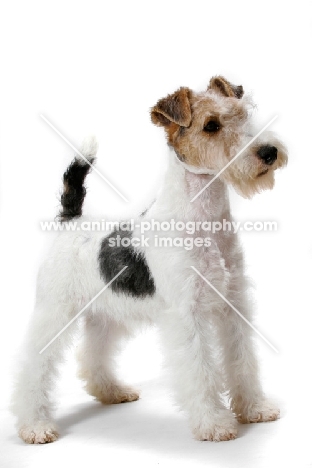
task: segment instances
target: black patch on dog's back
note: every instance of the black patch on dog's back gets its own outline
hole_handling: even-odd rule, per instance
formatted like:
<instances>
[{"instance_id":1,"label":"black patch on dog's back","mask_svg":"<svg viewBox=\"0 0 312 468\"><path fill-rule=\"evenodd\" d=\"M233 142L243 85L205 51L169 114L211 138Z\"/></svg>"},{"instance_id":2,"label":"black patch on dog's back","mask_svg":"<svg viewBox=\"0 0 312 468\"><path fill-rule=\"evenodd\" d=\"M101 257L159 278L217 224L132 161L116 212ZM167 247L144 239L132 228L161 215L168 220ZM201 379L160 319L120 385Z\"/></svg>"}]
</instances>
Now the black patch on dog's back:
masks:
<instances>
[{"instance_id":1,"label":"black patch on dog's back","mask_svg":"<svg viewBox=\"0 0 312 468\"><path fill-rule=\"evenodd\" d=\"M106 282L110 281L127 265L127 269L117 278L116 278L110 286L114 292L128 294L134 297L141 298L148 296L152 296L156 290L155 285L145 258L143 254L135 249L132 245L124 247L121 243L124 239L132 240L132 232L118 229L115 229L113 232L103 239L100 249L99 256L99 261L100 273L102 277ZM116 244L119 239L119 245Z\"/></svg>"}]
</instances>

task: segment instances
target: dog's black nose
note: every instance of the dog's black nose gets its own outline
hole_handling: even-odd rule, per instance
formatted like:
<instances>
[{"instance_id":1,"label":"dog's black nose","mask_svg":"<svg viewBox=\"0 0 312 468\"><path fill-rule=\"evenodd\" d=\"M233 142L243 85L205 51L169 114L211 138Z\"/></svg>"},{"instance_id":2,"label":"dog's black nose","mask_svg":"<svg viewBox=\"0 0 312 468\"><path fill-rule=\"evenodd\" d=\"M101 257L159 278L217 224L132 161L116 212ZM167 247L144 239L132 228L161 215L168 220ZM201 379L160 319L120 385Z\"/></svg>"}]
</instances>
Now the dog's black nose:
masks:
<instances>
[{"instance_id":1,"label":"dog's black nose","mask_svg":"<svg viewBox=\"0 0 312 468\"><path fill-rule=\"evenodd\" d=\"M277 149L275 146L265 145L261 146L257 152L257 156L267 165L271 165L276 161L277 157Z\"/></svg>"}]
</instances>

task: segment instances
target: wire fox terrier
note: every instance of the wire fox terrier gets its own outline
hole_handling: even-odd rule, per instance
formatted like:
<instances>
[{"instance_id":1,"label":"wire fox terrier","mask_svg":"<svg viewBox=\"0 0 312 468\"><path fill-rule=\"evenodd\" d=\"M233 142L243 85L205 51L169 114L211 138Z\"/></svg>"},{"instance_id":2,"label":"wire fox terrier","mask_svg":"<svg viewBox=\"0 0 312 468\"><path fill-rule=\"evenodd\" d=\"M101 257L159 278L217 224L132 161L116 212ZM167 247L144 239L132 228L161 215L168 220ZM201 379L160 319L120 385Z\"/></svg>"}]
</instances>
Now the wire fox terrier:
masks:
<instances>
[{"instance_id":1,"label":"wire fox terrier","mask_svg":"<svg viewBox=\"0 0 312 468\"><path fill-rule=\"evenodd\" d=\"M269 132L251 142L254 134L250 120L253 103L244 94L242 86L235 86L220 76L212 78L206 91L198 93L184 87L162 99L151 109L152 122L164 128L170 150L169 168L155 203L139 217L131 228L122 229L120 224L109 232L64 231L59 233L51 251L39 271L35 309L24 349L24 361L13 398L13 408L18 420L19 436L28 443L43 443L55 441L59 435L51 416L51 395L58 365L75 332L78 320L74 322L47 347L47 343L74 318L78 311L98 295L85 311L83 342L79 353L80 375L86 382L86 391L104 404L127 402L139 399L138 392L118 381L114 371L114 356L119 348L121 339L130 335L142 323L155 323L159 328L177 402L187 414L195 439L221 441L237 438L238 422L246 423L276 420L280 411L265 398L260 381L251 328L229 305L235 307L248 321L252 323L251 303L248 293L248 280L245 275L243 253L236 234L228 231L209 232L209 243L200 222L232 222L227 185L232 185L244 198L266 189L273 189L274 171L288 163L284 145ZM85 193L84 180L95 160L97 142L92 138L86 141L65 173L60 220L63 224L75 218L79 224L85 220L81 215ZM149 245L130 242L141 238L141 224L154 220L170 224L169 230L149 231ZM194 222L198 228L190 237L172 222ZM181 238L185 240L191 237L195 248L186 248L184 242L169 244L159 240ZM229 396L229 409L224 403L223 392ZM249 146L236 158L237 153L250 142ZM105 285L109 286L99 295Z\"/></svg>"}]
</instances>

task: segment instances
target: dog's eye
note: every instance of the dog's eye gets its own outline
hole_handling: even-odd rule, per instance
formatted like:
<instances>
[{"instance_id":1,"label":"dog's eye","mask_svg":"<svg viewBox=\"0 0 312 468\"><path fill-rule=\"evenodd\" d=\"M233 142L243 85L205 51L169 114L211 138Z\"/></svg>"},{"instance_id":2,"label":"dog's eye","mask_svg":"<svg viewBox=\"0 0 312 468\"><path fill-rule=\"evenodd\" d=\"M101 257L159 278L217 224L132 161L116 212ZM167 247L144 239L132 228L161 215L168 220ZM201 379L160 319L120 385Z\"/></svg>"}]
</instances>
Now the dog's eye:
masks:
<instances>
[{"instance_id":1,"label":"dog's eye","mask_svg":"<svg viewBox=\"0 0 312 468\"><path fill-rule=\"evenodd\" d=\"M205 132L209 133L213 133L217 132L220 128L220 125L218 121L214 120L209 120L203 129Z\"/></svg>"}]
</instances>

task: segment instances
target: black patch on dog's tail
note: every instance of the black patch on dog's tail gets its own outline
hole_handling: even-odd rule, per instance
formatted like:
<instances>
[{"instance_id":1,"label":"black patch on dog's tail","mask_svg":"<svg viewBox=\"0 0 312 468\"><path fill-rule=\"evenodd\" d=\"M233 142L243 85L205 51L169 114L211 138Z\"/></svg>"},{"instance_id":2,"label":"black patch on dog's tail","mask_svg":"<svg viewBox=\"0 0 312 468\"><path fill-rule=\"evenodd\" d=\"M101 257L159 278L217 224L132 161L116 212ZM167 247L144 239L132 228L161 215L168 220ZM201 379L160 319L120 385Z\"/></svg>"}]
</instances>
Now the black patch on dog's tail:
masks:
<instances>
[{"instance_id":1,"label":"black patch on dog's tail","mask_svg":"<svg viewBox=\"0 0 312 468\"><path fill-rule=\"evenodd\" d=\"M78 217L82 215L82 206L86 193L86 189L84 186L84 181L91 168L88 164L82 165L75 160L74 160L67 169L63 176L63 192L61 196L61 202L62 208L59 215L61 221L67 221L75 217ZM90 159L90 163L94 162Z\"/></svg>"},{"instance_id":2,"label":"black patch on dog's tail","mask_svg":"<svg viewBox=\"0 0 312 468\"><path fill-rule=\"evenodd\" d=\"M76 156L67 169L63 176L63 192L61 196L61 202L62 208L59 214L59 218L61 222L69 221L73 218L82 216L82 207L86 193L86 189L84 185L85 178L91 169L91 164L94 163L98 145L94 137L85 140L80 151L84 158L79 155Z\"/></svg>"}]
</instances>

